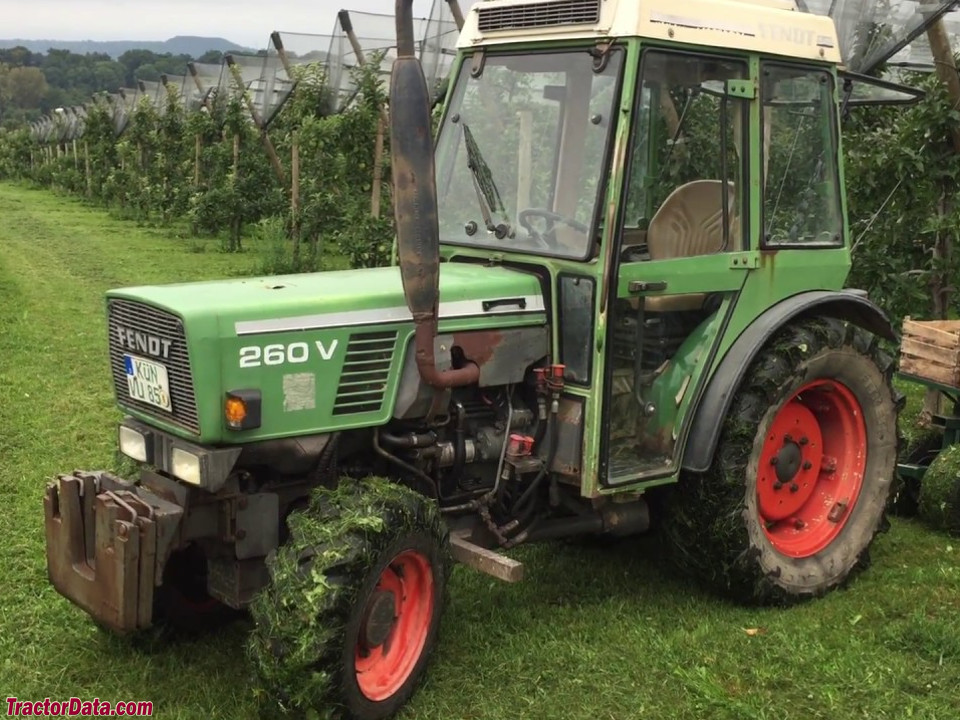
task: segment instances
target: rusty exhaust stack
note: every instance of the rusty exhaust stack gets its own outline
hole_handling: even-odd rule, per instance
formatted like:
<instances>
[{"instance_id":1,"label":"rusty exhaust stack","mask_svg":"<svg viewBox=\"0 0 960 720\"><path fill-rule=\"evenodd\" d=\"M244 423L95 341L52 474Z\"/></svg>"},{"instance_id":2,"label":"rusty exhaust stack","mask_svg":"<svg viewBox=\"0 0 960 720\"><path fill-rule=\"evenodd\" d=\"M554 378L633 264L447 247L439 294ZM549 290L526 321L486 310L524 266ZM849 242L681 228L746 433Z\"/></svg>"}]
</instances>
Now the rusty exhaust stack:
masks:
<instances>
[{"instance_id":1,"label":"rusty exhaust stack","mask_svg":"<svg viewBox=\"0 0 960 720\"><path fill-rule=\"evenodd\" d=\"M473 384L479 380L479 368L475 365L439 372L435 364L434 341L437 333L439 285L439 235L436 184L429 93L420 63L416 56L412 10L413 0L395 0L398 56L393 65L390 88L390 130L395 214L399 262L405 298L415 324L415 354L418 370L423 381L434 388L446 388Z\"/></svg>"}]
</instances>

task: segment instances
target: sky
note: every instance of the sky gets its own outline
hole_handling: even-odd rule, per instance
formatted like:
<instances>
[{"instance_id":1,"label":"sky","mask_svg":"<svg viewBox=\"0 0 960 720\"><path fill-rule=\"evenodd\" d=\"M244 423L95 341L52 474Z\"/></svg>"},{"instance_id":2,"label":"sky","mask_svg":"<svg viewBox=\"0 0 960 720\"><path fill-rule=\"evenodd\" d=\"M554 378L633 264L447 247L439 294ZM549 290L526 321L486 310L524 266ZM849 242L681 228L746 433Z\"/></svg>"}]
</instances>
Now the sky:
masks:
<instances>
[{"instance_id":1,"label":"sky","mask_svg":"<svg viewBox=\"0 0 960 720\"><path fill-rule=\"evenodd\" d=\"M177 35L221 37L248 47L259 49L266 46L273 30L328 35L333 28L337 11L341 9L393 15L394 0L0 0L0 38L75 40L164 40ZM433 0L414 0L414 14L419 17L428 17ZM461 0L461 5L465 10L472 2Z\"/></svg>"}]
</instances>

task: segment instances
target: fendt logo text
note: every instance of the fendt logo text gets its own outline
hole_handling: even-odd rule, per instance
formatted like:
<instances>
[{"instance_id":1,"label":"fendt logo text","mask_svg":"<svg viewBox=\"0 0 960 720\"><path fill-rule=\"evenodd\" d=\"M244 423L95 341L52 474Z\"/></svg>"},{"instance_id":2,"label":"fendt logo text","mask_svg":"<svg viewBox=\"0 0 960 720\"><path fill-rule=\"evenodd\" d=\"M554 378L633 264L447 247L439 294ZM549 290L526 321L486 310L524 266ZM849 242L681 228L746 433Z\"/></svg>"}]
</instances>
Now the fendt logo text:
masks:
<instances>
[{"instance_id":1,"label":"fendt logo text","mask_svg":"<svg viewBox=\"0 0 960 720\"><path fill-rule=\"evenodd\" d=\"M116 326L116 333L121 346L129 350L138 351L159 358L168 359L173 341L150 334L121 326Z\"/></svg>"}]
</instances>

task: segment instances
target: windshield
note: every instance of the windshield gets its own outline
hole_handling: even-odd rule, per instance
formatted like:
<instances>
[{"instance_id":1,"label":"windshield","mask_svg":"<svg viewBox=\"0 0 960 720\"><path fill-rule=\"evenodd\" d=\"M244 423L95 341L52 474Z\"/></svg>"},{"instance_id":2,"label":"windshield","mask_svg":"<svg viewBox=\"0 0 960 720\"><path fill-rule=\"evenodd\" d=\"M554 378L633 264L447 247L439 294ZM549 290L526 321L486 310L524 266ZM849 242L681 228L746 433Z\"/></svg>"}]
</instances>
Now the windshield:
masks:
<instances>
[{"instance_id":1,"label":"windshield","mask_svg":"<svg viewBox=\"0 0 960 720\"><path fill-rule=\"evenodd\" d=\"M613 127L616 91L622 55L617 49L600 58L585 50L565 52L485 56L479 76L472 68L478 63L469 58L463 63L437 145L437 165L440 233L442 242L569 257L586 257L592 249L594 215L602 185L608 139Z\"/></svg>"}]
</instances>

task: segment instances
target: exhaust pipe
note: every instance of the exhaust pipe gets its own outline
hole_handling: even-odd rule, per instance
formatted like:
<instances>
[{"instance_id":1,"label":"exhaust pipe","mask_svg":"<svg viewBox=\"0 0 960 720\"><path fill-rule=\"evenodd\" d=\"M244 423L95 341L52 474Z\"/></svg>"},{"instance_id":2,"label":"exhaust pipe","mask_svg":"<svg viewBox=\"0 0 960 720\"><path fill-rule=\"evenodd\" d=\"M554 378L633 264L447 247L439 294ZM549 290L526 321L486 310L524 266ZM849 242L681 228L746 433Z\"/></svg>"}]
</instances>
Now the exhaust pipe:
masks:
<instances>
[{"instance_id":1,"label":"exhaust pipe","mask_svg":"<svg viewBox=\"0 0 960 720\"><path fill-rule=\"evenodd\" d=\"M438 207L429 94L422 68L416 56L412 10L413 0L395 0L398 56L392 67L390 90L390 111L391 153L394 187L394 204L399 262L405 298L415 324L415 359L420 376L426 384L438 389L475 384L479 378L479 367L474 364L441 372L436 369L434 342L437 333L439 285L439 244Z\"/></svg>"}]
</instances>

